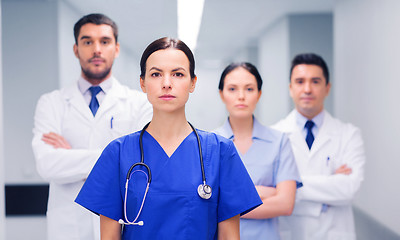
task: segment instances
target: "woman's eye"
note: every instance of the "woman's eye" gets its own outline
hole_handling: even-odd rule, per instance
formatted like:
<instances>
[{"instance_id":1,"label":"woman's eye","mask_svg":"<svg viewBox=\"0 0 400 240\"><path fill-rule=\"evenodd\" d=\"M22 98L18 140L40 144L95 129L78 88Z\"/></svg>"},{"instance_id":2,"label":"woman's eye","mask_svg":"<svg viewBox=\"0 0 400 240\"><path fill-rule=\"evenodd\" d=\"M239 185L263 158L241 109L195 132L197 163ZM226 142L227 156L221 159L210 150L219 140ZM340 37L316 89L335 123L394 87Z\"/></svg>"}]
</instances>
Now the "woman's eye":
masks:
<instances>
[{"instance_id":1,"label":"woman's eye","mask_svg":"<svg viewBox=\"0 0 400 240\"><path fill-rule=\"evenodd\" d=\"M83 44L86 45L90 45L91 43L91 41L84 41Z\"/></svg>"},{"instance_id":2,"label":"woman's eye","mask_svg":"<svg viewBox=\"0 0 400 240\"><path fill-rule=\"evenodd\" d=\"M160 75L160 73L156 72L154 73L152 73L151 76L154 77L159 77Z\"/></svg>"},{"instance_id":3,"label":"woman's eye","mask_svg":"<svg viewBox=\"0 0 400 240\"><path fill-rule=\"evenodd\" d=\"M179 77L183 77L185 75L183 74L178 72L174 74L175 76Z\"/></svg>"},{"instance_id":4,"label":"woman's eye","mask_svg":"<svg viewBox=\"0 0 400 240\"><path fill-rule=\"evenodd\" d=\"M247 88L247 91L251 92L254 91L254 88Z\"/></svg>"},{"instance_id":5,"label":"woman's eye","mask_svg":"<svg viewBox=\"0 0 400 240\"><path fill-rule=\"evenodd\" d=\"M228 91L235 91L235 88L231 87L229 89L228 87Z\"/></svg>"}]
</instances>

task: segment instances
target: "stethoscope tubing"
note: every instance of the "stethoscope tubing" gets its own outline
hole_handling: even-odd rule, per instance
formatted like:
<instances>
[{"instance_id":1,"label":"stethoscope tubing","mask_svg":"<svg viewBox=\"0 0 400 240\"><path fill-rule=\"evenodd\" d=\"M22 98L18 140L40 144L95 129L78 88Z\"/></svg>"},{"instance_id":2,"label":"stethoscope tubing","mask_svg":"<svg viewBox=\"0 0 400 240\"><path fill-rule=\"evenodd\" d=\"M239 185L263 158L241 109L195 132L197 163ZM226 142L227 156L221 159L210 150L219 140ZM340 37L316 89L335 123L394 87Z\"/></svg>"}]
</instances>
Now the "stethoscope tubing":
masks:
<instances>
[{"instance_id":1,"label":"stethoscope tubing","mask_svg":"<svg viewBox=\"0 0 400 240\"><path fill-rule=\"evenodd\" d=\"M146 164L144 162L144 158L143 141L143 135L145 131L151 122L150 122L146 124L141 131L139 138L140 153L141 157L141 161L132 165L127 173L126 179L130 179L131 173L134 168L139 165L146 167L149 174L148 181L148 183L151 183L152 178L151 173L150 167Z\"/></svg>"},{"instance_id":2,"label":"stethoscope tubing","mask_svg":"<svg viewBox=\"0 0 400 240\"><path fill-rule=\"evenodd\" d=\"M140 150L141 161L133 164L130 168L127 173L125 186L124 207L124 214L125 222L121 218L119 221L120 224L129 225L138 225L143 226L143 221L136 222L140 215L143 208L144 204L149 188L152 178L150 167L144 162L143 137L143 135L148 126L149 126L150 122L145 125L141 131L139 138L139 142ZM127 209L128 187L130 178L132 174L137 171L142 172L146 175L147 179L147 184L146 188L140 208L136 217L132 222L128 220L127 213ZM203 184L200 184L198 188L198 193L201 198L205 199L209 199L211 196L211 192L212 190L210 186L206 184L206 179L203 159L200 138L196 130L190 122L188 123L192 129L196 136L198 144L201 167L202 176ZM137 166L141 166L145 167L148 173L147 175L144 170L140 170L132 171Z\"/></svg>"},{"instance_id":3,"label":"stethoscope tubing","mask_svg":"<svg viewBox=\"0 0 400 240\"><path fill-rule=\"evenodd\" d=\"M151 173L150 167L146 164L144 163L144 159L143 140L143 135L145 131L151 122L150 122L145 125L141 131L139 138L140 153L141 157L141 161L132 165L129 170L127 174L126 178L129 179L132 171L136 166L141 165L147 168L149 175L148 179L148 183L151 183L152 178ZM202 178L203 184L207 183L206 182L206 178L205 174L204 165L202 154L202 150L199 136L196 129L194 127L189 121L188 123L192 129L196 136L199 150L199 154L201 166Z\"/></svg>"},{"instance_id":4,"label":"stethoscope tubing","mask_svg":"<svg viewBox=\"0 0 400 240\"><path fill-rule=\"evenodd\" d=\"M199 152L201 167L202 176L203 184L206 184L206 178L205 174L203 158L200 140L199 136L196 130L190 122L188 122L188 123L192 129L196 136L198 144Z\"/></svg>"},{"instance_id":5,"label":"stethoscope tubing","mask_svg":"<svg viewBox=\"0 0 400 240\"><path fill-rule=\"evenodd\" d=\"M140 208L136 217L133 221L129 221L128 217L127 216L127 205L128 193L128 189L129 179L127 179L126 182L125 187L124 206L124 210L125 224L130 225L141 225L144 223L141 221L142 224L136 222L139 217L144 205L145 200L147 195L150 183L151 182L147 181L146 189L145 192ZM143 172L147 178L150 174L149 175L145 173L143 170L135 170L132 174L135 172Z\"/></svg>"}]
</instances>

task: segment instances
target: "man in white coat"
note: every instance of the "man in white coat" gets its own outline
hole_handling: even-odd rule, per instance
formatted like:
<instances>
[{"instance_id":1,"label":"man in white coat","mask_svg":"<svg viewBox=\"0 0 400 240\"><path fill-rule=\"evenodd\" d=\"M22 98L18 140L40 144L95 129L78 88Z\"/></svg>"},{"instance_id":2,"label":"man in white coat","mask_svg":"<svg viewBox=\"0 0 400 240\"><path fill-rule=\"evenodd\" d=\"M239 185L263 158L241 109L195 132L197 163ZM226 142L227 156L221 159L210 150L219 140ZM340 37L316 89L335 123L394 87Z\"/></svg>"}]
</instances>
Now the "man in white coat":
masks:
<instances>
[{"instance_id":1,"label":"man in white coat","mask_svg":"<svg viewBox=\"0 0 400 240\"><path fill-rule=\"evenodd\" d=\"M73 50L81 65L81 75L77 82L68 87L42 95L38 101L34 119L34 124L32 145L39 174L50 183L47 217L48 240L88 240L99 239L99 221L97 216L78 205L74 201L84 182L102 151L109 142L118 137L138 130L150 120L152 115L152 108L148 102L145 94L121 85L112 75L112 67L114 60L119 55L118 30L117 25L107 16L100 14L90 14L81 18L74 26L75 43Z\"/></svg>"},{"instance_id":2,"label":"man in white coat","mask_svg":"<svg viewBox=\"0 0 400 240\"><path fill-rule=\"evenodd\" d=\"M280 218L280 229L282 239L311 240L328 240L332 239L349 240L356 240L352 208L352 201L362 182L365 159L362 137L359 129L352 125L333 118L324 108L324 100L328 95L331 87L327 65L320 56L313 54L299 54L292 60L289 90L296 108L284 119L275 124L274 128L288 133L303 184L302 188L297 190L295 207L291 216Z\"/></svg>"}]
</instances>

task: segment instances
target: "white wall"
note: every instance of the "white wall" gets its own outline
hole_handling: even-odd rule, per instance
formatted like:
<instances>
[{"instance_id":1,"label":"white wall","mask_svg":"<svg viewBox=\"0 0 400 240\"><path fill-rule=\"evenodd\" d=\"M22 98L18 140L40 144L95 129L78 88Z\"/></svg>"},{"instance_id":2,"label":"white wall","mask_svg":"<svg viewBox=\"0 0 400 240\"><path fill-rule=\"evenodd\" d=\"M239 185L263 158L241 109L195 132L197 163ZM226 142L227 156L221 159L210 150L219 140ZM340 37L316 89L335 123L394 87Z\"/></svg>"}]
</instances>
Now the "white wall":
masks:
<instances>
[{"instance_id":1,"label":"white wall","mask_svg":"<svg viewBox=\"0 0 400 240\"><path fill-rule=\"evenodd\" d=\"M58 87L58 56L57 31L57 1L31 1L27 0L13 1L6 1L2 0L2 21L3 71L3 86L5 90L3 94L4 106L4 146L5 178L6 184L23 184L42 183L43 181L37 174L31 146L33 119L36 103L40 95ZM46 235L44 217L7 217L5 222L7 231L5 239L45 239ZM25 231L20 231L22 226Z\"/></svg>"},{"instance_id":2,"label":"white wall","mask_svg":"<svg viewBox=\"0 0 400 240\"><path fill-rule=\"evenodd\" d=\"M256 43L251 43L245 48L238 51L238 52L233 58L231 62L249 62L256 66L258 65L258 49L258 42L254 42ZM227 65L231 63L229 61L229 63Z\"/></svg>"},{"instance_id":3,"label":"white wall","mask_svg":"<svg viewBox=\"0 0 400 240\"><path fill-rule=\"evenodd\" d=\"M121 83L137 90L142 91L140 87L140 70L139 63L140 59L136 55L129 53L125 47L124 49L124 44L120 43L120 49L121 53L114 63L113 70L112 70L114 75Z\"/></svg>"},{"instance_id":4,"label":"white wall","mask_svg":"<svg viewBox=\"0 0 400 240\"><path fill-rule=\"evenodd\" d=\"M335 77L336 75L334 102L336 115L343 120L349 121L360 127L363 133L367 158L367 162L364 182L355 202L357 206L387 226L400 235L400 198L398 173L400 168L400 149L399 145L400 129L399 125L400 113L399 105L400 101L399 61L400 45L400 1L394 0L341 0L335 2L334 17L334 35Z\"/></svg>"},{"instance_id":5,"label":"white wall","mask_svg":"<svg viewBox=\"0 0 400 240\"><path fill-rule=\"evenodd\" d=\"M2 75L3 77L2 70L2 50L1 37L0 40L0 189L0 224L0 240L5 239L5 210L4 205L5 207L4 182L5 178L4 163L4 147L3 134L4 130L3 125L3 94ZM1 0L0 2L0 33L1 31L2 22L1 15Z\"/></svg>"},{"instance_id":6,"label":"white wall","mask_svg":"<svg viewBox=\"0 0 400 240\"><path fill-rule=\"evenodd\" d=\"M81 16L77 11L63 1L58 1L57 19L58 23L57 32L52 34L57 34L58 46L58 79L54 79L53 81L58 83L57 87L64 87L69 85L75 82L79 78L81 69L78 61L73 52L73 46L75 42L73 32L73 27L75 23Z\"/></svg>"},{"instance_id":7,"label":"white wall","mask_svg":"<svg viewBox=\"0 0 400 240\"><path fill-rule=\"evenodd\" d=\"M290 65L289 52L289 23L287 17L281 19L264 33L260 38L258 47L259 51L258 69L263 79L262 96L257 106L257 110L256 115L262 123L269 125L274 123L285 116L289 112L290 104L290 99L288 91L288 75L289 77L288 69Z\"/></svg>"},{"instance_id":8,"label":"white wall","mask_svg":"<svg viewBox=\"0 0 400 240\"><path fill-rule=\"evenodd\" d=\"M58 66L57 30L57 3L53 1L33 1L22 0L18 1L2 1L2 9L3 27L2 31L3 49L3 85L6 90L3 97L4 103L4 134L7 139L4 151L5 157L6 183L29 183L42 182L36 171L31 145L34 110L39 96L44 93L57 88Z\"/></svg>"},{"instance_id":9,"label":"white wall","mask_svg":"<svg viewBox=\"0 0 400 240\"><path fill-rule=\"evenodd\" d=\"M218 87L220 75L224 68L200 68L196 70L196 74L198 78L195 91L190 95L188 103L186 106L187 119L197 128L210 131L222 125L227 118L228 114L225 108L225 106L220 99Z\"/></svg>"}]
</instances>

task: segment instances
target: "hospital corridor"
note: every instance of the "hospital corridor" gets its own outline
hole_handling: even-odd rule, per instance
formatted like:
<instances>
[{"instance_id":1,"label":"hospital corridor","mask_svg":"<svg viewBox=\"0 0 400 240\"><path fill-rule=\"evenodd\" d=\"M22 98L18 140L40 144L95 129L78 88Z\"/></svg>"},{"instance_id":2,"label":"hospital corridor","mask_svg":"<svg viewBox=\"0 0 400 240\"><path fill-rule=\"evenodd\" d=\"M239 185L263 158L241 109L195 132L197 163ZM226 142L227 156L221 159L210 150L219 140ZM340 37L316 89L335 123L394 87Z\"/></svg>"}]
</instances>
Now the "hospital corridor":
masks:
<instances>
[{"instance_id":1,"label":"hospital corridor","mask_svg":"<svg viewBox=\"0 0 400 240\"><path fill-rule=\"evenodd\" d=\"M223 223L251 210L266 201L259 185L264 185L271 195L278 194L277 163L267 165L273 184L264 184L259 180L252 182L254 176L263 179L249 156L262 159L264 154L254 151L252 143L262 144L273 140L262 135L261 125L284 132L282 144L290 142L290 156L295 160L301 179L293 178L293 208L287 213L269 217L241 220L240 234L244 234L249 222L276 219L271 225L280 237L270 239L317 239L360 240L400 240L400 197L398 173L400 166L399 128L400 110L400 84L398 67L400 63L400 1L394 0L189 0L0 0L0 207L0 240L45 240L62 239L76 229L75 239L99 239L100 220L87 205L96 209L98 202L90 201L90 196L103 197L101 192L119 193L107 183L99 188L97 178L113 167L107 162L110 151L130 162L132 149L141 149L139 154L152 169L154 181L160 179L159 169L168 169L166 191L177 182L189 185L194 181L191 213L201 212L199 207L210 206L218 210L210 226L216 233ZM152 175L144 164L139 164L140 170L135 169L110 177L110 182L121 182L121 194L112 199L120 209L121 223L125 225L122 239L128 239L130 229L151 227L146 221L148 205L162 198L151 194L163 185L156 182L148 188ZM156 122L151 116L180 112L182 108L189 124L184 128L194 132L182 141L182 152L167 152L159 137L142 133L135 148L123 146L122 140L106 148L114 139L140 130L151 120L148 131L152 132ZM239 142L239 134L234 121L244 116L232 109L248 107L231 103L229 98L240 87L232 76L237 69L244 69L259 89L250 84L245 85L241 99L259 92L247 117L259 132L253 132L248 145ZM165 75L162 89L189 90L186 101L175 109L158 107L160 99L172 103L181 99L170 94L152 98L154 86ZM234 155L231 168L221 170L215 161L224 161L226 155L214 156L218 151L204 131L223 133L227 139L215 137L221 149L232 140L236 148L226 150L226 154ZM137 201L135 213L126 214L133 206L127 199L136 198L130 176L139 172L147 176L140 193L145 195ZM174 68L170 77L165 70L177 57L159 64L156 60L172 49L181 54L190 71L183 67ZM194 162L154 168L149 159L166 157L172 159L192 155ZM295 77L301 65L317 67L320 78ZM316 182L322 193L313 192L307 188L318 170L327 178ZM309 232L311 228L303 229L297 225L303 218L323 233L312 238ZM246 192L228 200L231 193L224 192L233 182ZM197 213L166 223L171 216L165 208L165 214L156 215L167 219L165 225L192 220ZM308 117L302 111L319 99L318 113ZM297 135L286 125L294 115L302 132ZM298 56L313 56L324 63L307 62L295 63ZM332 129L323 129L323 121L331 117L340 120L330 125ZM161 41L173 42L181 39L175 45L151 49ZM176 205L184 205L174 193L168 193L162 199L174 199ZM118 222L117 214L103 210L111 216L102 216L102 223L113 219ZM231 205L236 207L234 216L223 218ZM104 160L96 165L98 172L88 175L99 157ZM104 65L108 68L100 74L89 72ZM208 235L208 239L215 239L213 233L200 233L192 239ZM128 170L133 164L121 163L121 169ZM101 17L100 24L84 18ZM191 142L195 150L188 150L184 141ZM70 163L58 165L62 158L70 159ZM148 141L155 141L147 156ZM214 175L219 170L226 183ZM185 78L190 80L190 88L182 83ZM299 91L309 91L307 100ZM56 135L41 135L49 129ZM333 191L339 200L329 200ZM297 232L304 232L303 238L293 235ZM210 209L206 216L212 220L213 213ZM326 141L319 141L324 133L328 136ZM320 147L324 149L325 153L313 152ZM284 227L292 228L293 232L283 232ZM70 225L70 217L79 219ZM124 192L125 180L130 187ZM75 201L83 185L85 189ZM350 152L351 146L359 152ZM217 132L222 125L225 131Z\"/></svg>"}]
</instances>

